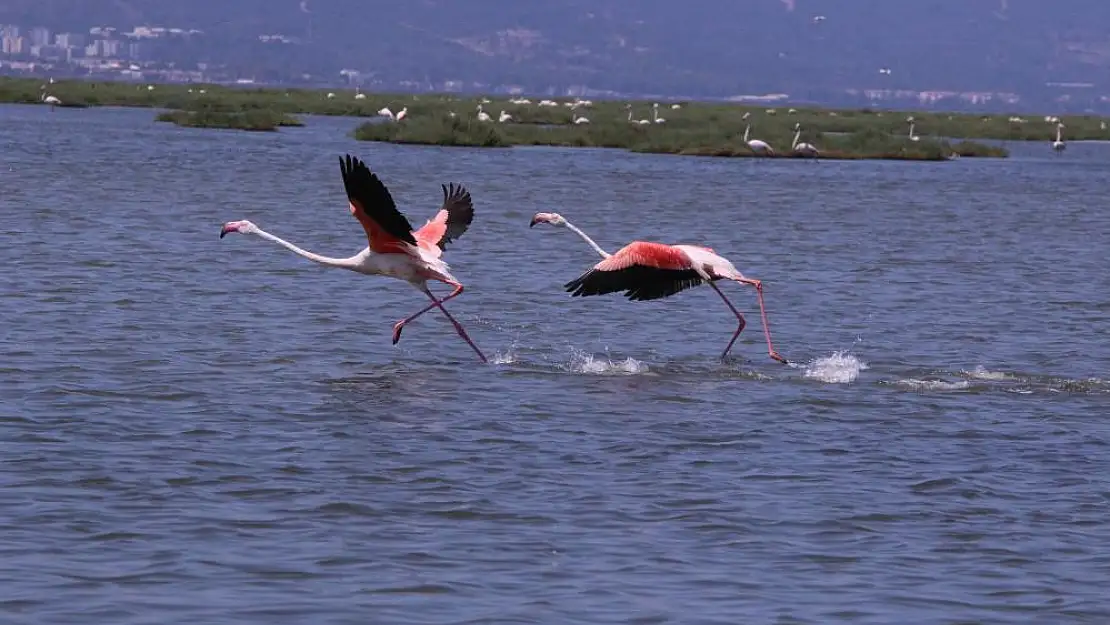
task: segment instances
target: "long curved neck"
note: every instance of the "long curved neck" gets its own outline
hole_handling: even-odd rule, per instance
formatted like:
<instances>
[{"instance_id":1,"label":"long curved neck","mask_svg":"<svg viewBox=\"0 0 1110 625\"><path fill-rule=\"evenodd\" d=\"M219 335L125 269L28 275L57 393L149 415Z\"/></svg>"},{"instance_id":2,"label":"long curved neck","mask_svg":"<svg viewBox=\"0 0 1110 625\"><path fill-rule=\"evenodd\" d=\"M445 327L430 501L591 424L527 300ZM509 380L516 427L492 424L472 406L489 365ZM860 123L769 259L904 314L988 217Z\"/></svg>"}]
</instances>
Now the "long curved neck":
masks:
<instances>
[{"instance_id":1,"label":"long curved neck","mask_svg":"<svg viewBox=\"0 0 1110 625\"><path fill-rule=\"evenodd\" d=\"M352 268L354 264L353 258L342 259L323 256L303 249L274 235L257 228L256 235L262 238L276 243L288 249L296 254L316 263L327 266L341 268Z\"/></svg>"},{"instance_id":2,"label":"long curved neck","mask_svg":"<svg viewBox=\"0 0 1110 625\"><path fill-rule=\"evenodd\" d=\"M800 137L800 129L798 129L795 133L792 145L792 149L797 147Z\"/></svg>"},{"instance_id":3,"label":"long curved neck","mask_svg":"<svg viewBox=\"0 0 1110 625\"><path fill-rule=\"evenodd\" d=\"M915 123L911 121L908 134L910 137L914 136Z\"/></svg>"},{"instance_id":4,"label":"long curved neck","mask_svg":"<svg viewBox=\"0 0 1110 625\"><path fill-rule=\"evenodd\" d=\"M600 247L597 243L581 230L568 221L565 222L566 227L577 234L598 253L604 258L609 258L611 255Z\"/></svg>"},{"instance_id":5,"label":"long curved neck","mask_svg":"<svg viewBox=\"0 0 1110 625\"><path fill-rule=\"evenodd\" d=\"M746 142L749 140L750 127L750 123L748 123L747 125L746 123L745 131L743 137L743 141Z\"/></svg>"},{"instance_id":6,"label":"long curved neck","mask_svg":"<svg viewBox=\"0 0 1110 625\"><path fill-rule=\"evenodd\" d=\"M1057 128L1056 139L1057 142L1060 142L1062 138L1062 130L1060 126L1058 124Z\"/></svg>"}]
</instances>

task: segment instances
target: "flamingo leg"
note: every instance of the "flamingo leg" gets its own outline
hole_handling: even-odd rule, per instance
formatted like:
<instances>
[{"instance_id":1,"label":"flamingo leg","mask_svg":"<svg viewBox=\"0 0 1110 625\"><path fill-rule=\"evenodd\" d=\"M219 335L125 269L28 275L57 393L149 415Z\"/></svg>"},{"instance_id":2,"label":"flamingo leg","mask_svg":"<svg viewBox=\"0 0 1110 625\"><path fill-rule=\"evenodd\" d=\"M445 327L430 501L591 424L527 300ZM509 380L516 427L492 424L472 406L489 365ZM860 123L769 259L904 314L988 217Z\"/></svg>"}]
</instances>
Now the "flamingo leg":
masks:
<instances>
[{"instance_id":1,"label":"flamingo leg","mask_svg":"<svg viewBox=\"0 0 1110 625\"><path fill-rule=\"evenodd\" d=\"M760 281L746 278L736 278L738 282L751 285L756 288L762 323L767 344L769 357L784 364L789 364L788 360L777 353L773 346L766 315L762 292L762 285ZM739 323L738 327L722 354L722 358L726 358L733 345L746 325L744 318L731 302L714 282L708 282L722 299L737 318Z\"/></svg>"},{"instance_id":2,"label":"flamingo leg","mask_svg":"<svg viewBox=\"0 0 1110 625\"><path fill-rule=\"evenodd\" d=\"M421 290L431 299L432 303L394 325L392 341L394 345L399 341L401 333L405 325L432 309L438 307L454 326L457 332L474 350L483 362L488 362L485 356L469 336L462 326L441 304L461 294L464 289L462 285L457 283L448 283L455 287L452 293L440 300L424 285Z\"/></svg>"}]
</instances>

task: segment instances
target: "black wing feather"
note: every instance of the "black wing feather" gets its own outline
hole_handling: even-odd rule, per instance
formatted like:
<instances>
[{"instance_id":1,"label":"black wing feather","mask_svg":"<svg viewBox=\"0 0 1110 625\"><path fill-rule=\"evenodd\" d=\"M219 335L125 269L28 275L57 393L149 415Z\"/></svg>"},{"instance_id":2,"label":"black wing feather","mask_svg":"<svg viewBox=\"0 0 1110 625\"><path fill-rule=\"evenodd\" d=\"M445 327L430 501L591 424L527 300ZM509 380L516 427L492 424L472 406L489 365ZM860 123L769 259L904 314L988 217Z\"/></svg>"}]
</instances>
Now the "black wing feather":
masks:
<instances>
[{"instance_id":1,"label":"black wing feather","mask_svg":"<svg viewBox=\"0 0 1110 625\"><path fill-rule=\"evenodd\" d=\"M448 212L445 232L438 244L441 249L446 249L446 245L463 235L474 219L474 209L470 192L464 186L452 183L448 186L443 185L444 199L441 209Z\"/></svg>"},{"instance_id":2,"label":"black wing feather","mask_svg":"<svg viewBox=\"0 0 1110 625\"><path fill-rule=\"evenodd\" d=\"M564 286L574 297L600 295L622 291L629 300L644 301L663 298L702 284L704 280L694 269L672 270L640 265L634 265L622 269L610 271L601 271L593 268Z\"/></svg>"},{"instance_id":3,"label":"black wing feather","mask_svg":"<svg viewBox=\"0 0 1110 625\"><path fill-rule=\"evenodd\" d=\"M359 159L348 154L340 158L341 172L348 199L356 204L388 234L404 242L416 245L413 229L409 221L397 208L387 188L373 172Z\"/></svg>"}]
</instances>

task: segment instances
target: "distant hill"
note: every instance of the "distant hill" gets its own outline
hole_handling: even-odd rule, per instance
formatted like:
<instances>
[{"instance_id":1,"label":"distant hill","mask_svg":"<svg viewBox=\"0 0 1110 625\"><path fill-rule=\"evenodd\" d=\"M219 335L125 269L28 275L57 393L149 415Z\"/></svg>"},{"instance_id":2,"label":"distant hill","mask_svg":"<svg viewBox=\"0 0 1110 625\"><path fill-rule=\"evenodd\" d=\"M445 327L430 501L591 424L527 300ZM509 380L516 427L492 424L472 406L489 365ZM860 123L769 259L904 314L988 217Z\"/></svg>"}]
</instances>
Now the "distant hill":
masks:
<instances>
[{"instance_id":1,"label":"distant hill","mask_svg":"<svg viewBox=\"0 0 1110 625\"><path fill-rule=\"evenodd\" d=\"M1065 92L1082 102L1097 101L1097 94L1110 94L1110 2L1103 0L824 0L563 0L559 3L512 0L189 0L114 0L4 0L0 5L0 21L44 25L57 30L85 30L92 25L156 25L203 29L212 39L205 46L207 60L228 62L264 76L290 69L336 79L343 67L367 72L372 85L438 88L447 81L458 81L469 90L514 84L532 93L565 93L576 88L662 96L727 97L745 94L789 93L798 100L827 100L846 89L883 89L1016 92L1028 103L1043 106ZM302 39L303 45L260 44L256 35L278 33ZM1092 88L1046 86L1050 83L1094 83Z\"/></svg>"}]
</instances>

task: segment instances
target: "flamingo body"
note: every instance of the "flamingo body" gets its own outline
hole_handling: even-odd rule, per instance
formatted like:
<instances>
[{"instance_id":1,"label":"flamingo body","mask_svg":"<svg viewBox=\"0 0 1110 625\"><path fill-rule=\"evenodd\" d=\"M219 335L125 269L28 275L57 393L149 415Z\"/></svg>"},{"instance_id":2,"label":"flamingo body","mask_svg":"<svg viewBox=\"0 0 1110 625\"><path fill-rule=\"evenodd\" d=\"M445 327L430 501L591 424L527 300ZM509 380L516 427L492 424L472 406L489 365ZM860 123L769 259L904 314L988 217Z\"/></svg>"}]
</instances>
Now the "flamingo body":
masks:
<instances>
[{"instance_id":1,"label":"flamingo body","mask_svg":"<svg viewBox=\"0 0 1110 625\"><path fill-rule=\"evenodd\" d=\"M225 223L221 229L220 238L230 233L253 234L274 242L313 262L366 275L380 275L407 281L432 299L432 304L396 324L393 333L393 344L398 343L404 325L434 307L439 308L455 327L456 331L474 350L485 363L486 358L460 325L441 304L463 293L463 286L450 272L449 266L440 258L447 245L462 235L472 223L474 210L470 193L461 184L442 185L443 201L440 210L419 229L414 229L405 215L398 210L386 186L358 159L348 155L339 161L350 212L362 226L368 239L368 246L354 256L347 258L331 258L306 251L263 230L251 222L244 220ZM439 300L427 287L428 280L446 283L454 287L454 292Z\"/></svg>"},{"instance_id":2,"label":"flamingo body","mask_svg":"<svg viewBox=\"0 0 1110 625\"><path fill-rule=\"evenodd\" d=\"M748 146L757 154L770 155L774 155L774 150L767 142L757 139L752 139L747 141Z\"/></svg>"},{"instance_id":3,"label":"flamingo body","mask_svg":"<svg viewBox=\"0 0 1110 625\"><path fill-rule=\"evenodd\" d=\"M729 261L708 247L692 245L674 245L644 241L633 241L611 255L605 251L583 232L557 213L537 213L531 220L530 227L543 223L567 227L581 236L603 259L578 277L564 285L565 290L575 297L602 295L623 291L627 299L634 301L647 301L669 297L687 289L706 283L717 292L737 318L739 325L722 354L725 358L747 323L715 283L725 278L756 287L769 357L788 365L787 360L775 351L770 337L763 300L761 281L747 278Z\"/></svg>"}]
</instances>

